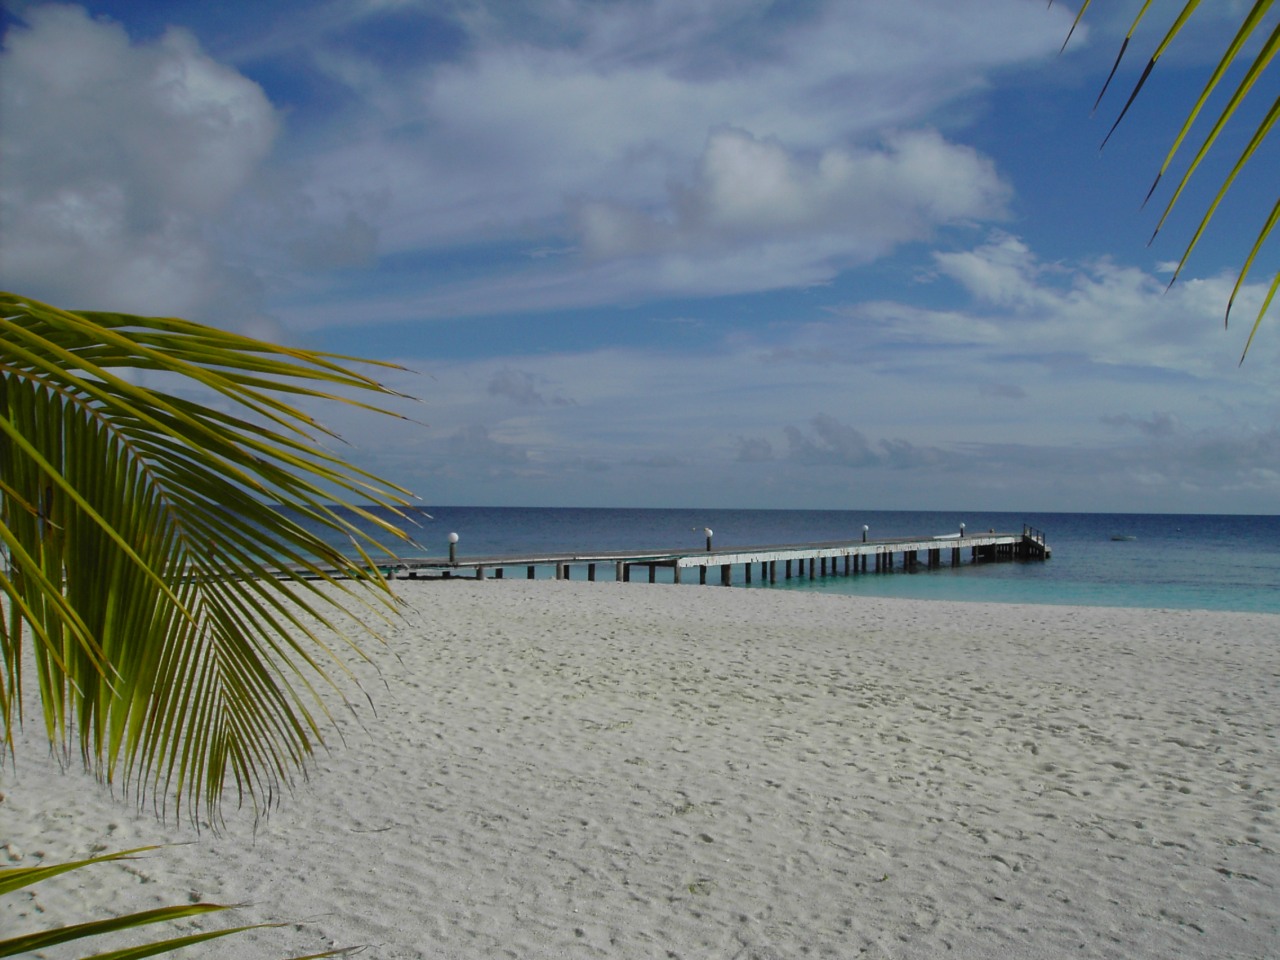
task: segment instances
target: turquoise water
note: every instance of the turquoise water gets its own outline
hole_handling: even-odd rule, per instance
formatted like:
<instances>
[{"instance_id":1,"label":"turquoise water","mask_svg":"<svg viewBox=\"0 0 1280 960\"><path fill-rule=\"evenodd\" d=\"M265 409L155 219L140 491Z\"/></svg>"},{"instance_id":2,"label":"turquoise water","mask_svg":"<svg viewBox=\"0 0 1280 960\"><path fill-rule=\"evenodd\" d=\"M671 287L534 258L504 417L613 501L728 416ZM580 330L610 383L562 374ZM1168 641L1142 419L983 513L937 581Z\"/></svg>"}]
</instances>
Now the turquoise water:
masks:
<instances>
[{"instance_id":1,"label":"turquoise water","mask_svg":"<svg viewBox=\"0 0 1280 960\"><path fill-rule=\"evenodd\" d=\"M872 537L929 536L956 531L962 521L970 533L989 529L1018 533L1025 522L1044 531L1054 556L1046 562L968 563L958 568L783 581L771 586L758 581L749 589L797 590L906 598L993 602L1280 612L1280 516L1258 516L970 512L966 511L868 511L430 507L416 532L421 555L447 556L449 532L459 533L458 556L516 555L529 551L592 551L657 549L696 549L704 543L703 527L713 528L715 547L794 543L860 538L865 523ZM734 567L735 582L742 586L742 568Z\"/></svg>"}]
</instances>

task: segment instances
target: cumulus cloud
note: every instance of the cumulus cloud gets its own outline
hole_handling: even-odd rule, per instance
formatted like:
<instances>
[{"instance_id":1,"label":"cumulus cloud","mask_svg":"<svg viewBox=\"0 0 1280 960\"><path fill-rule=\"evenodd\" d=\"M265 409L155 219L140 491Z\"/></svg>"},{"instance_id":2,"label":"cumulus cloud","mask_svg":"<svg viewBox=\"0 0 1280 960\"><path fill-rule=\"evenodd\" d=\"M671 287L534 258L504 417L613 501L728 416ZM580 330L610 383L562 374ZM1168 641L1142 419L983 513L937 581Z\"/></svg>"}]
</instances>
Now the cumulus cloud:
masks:
<instances>
[{"instance_id":1,"label":"cumulus cloud","mask_svg":"<svg viewBox=\"0 0 1280 960\"><path fill-rule=\"evenodd\" d=\"M757 463L767 462L774 459L774 449L772 444L768 439L759 437L737 437L734 442L736 446L736 454L735 459L740 462Z\"/></svg>"},{"instance_id":2,"label":"cumulus cloud","mask_svg":"<svg viewBox=\"0 0 1280 960\"><path fill-rule=\"evenodd\" d=\"M870 442L862 432L851 426L839 423L827 415L821 415L812 420L812 434L807 433L800 427L789 425L785 428L790 458L805 464L824 464L857 467L872 465L878 460Z\"/></svg>"},{"instance_id":3,"label":"cumulus cloud","mask_svg":"<svg viewBox=\"0 0 1280 960\"><path fill-rule=\"evenodd\" d=\"M1077 351L1065 361L1056 332L1041 354L1029 334L1011 341L916 338L900 349L913 332L878 326L859 316L753 333L738 330L698 351L586 347L498 360L544 396L549 384L572 383L579 405L525 404L510 417L510 398L490 394L495 358L433 362L431 385L395 384L427 398L432 441L408 447L400 426L384 447L396 456L394 476L440 502L478 502L516 494L526 502L598 504L669 502L671 489L714 490L724 503L747 505L876 505L917 509L920 504L1049 509L1239 510L1265 512L1280 493L1280 432L1273 426L1280 401L1269 367L1255 361L1193 376L1167 367L1168 359L1154 354L1143 363L1090 362L1087 325L1077 327ZM1125 314L1128 286L1118 285L1114 309L1095 291L1093 323L1102 328L1159 322L1160 293ZM1019 327L1027 318L975 303L945 315L962 332L983 323ZM1207 330L1193 351L1209 354L1205 342L1222 331L1216 306L1207 305L1199 318ZM1045 273L1040 282L1068 293L1091 274ZM365 449L376 444L365 418L358 425L334 424ZM519 477L518 488L496 486L500 477Z\"/></svg>"},{"instance_id":4,"label":"cumulus cloud","mask_svg":"<svg viewBox=\"0 0 1280 960\"><path fill-rule=\"evenodd\" d=\"M496 439L492 437L488 428L481 424L471 424L459 429L445 440L445 450L449 458L486 463L496 465L520 465L529 462L528 452L524 449Z\"/></svg>"},{"instance_id":5,"label":"cumulus cloud","mask_svg":"<svg viewBox=\"0 0 1280 960\"><path fill-rule=\"evenodd\" d=\"M547 309L631 300L643 295L710 295L823 284L844 265L866 262L946 224L1002 216L1009 193L988 159L928 128L938 107L983 89L992 71L1056 52L1068 20L1059 10L1035 10L1019 0L868 4L820 3L795 6L666 0L604 4L574 2L514 8L507 4L469 4L448 26L461 37L444 56L385 65L342 42L345 33L302 32L315 68L350 95L337 126L311 134L320 148L309 160L315 195L358 196L376 183L388 200L374 220L384 251L397 253L522 240L531 251L562 250L562 255L493 271L486 281L433 290L411 305L417 316Z\"/></svg>"},{"instance_id":6,"label":"cumulus cloud","mask_svg":"<svg viewBox=\"0 0 1280 960\"><path fill-rule=\"evenodd\" d=\"M376 259L378 232L369 220L351 209L335 212L335 220L329 229L315 230L315 222L304 220L288 233L294 234L290 240L286 235L283 246L297 265L310 269L343 269L368 265Z\"/></svg>"},{"instance_id":7,"label":"cumulus cloud","mask_svg":"<svg viewBox=\"0 0 1280 960\"><path fill-rule=\"evenodd\" d=\"M966 251L933 253L939 277L954 282L971 302L933 309L902 301L880 301L855 304L840 311L856 329L875 331L895 342L965 351L973 356L1004 361L1000 377L1022 375L1012 364L1018 362L1044 368L1073 365L1142 371L1145 377L1159 372L1203 378L1257 379L1257 371L1280 356L1276 338L1256 341L1243 372L1238 372L1234 342L1243 347L1243 334L1224 333L1220 317L1235 280L1228 272L1167 287L1159 276L1103 258L1080 263L1044 263L1020 238L997 232L982 244ZM1245 316L1254 315L1265 291L1261 284L1248 285L1238 299ZM838 353L838 343L828 348L828 357Z\"/></svg>"},{"instance_id":8,"label":"cumulus cloud","mask_svg":"<svg viewBox=\"0 0 1280 960\"><path fill-rule=\"evenodd\" d=\"M1021 400L1027 398L1028 394L1027 390L1017 384L1001 383L987 383L979 385L979 394L984 397L1001 400Z\"/></svg>"},{"instance_id":9,"label":"cumulus cloud","mask_svg":"<svg viewBox=\"0 0 1280 960\"><path fill-rule=\"evenodd\" d=\"M386 307L418 316L446 316L569 308L666 296L712 296L813 286L831 282L841 270L886 256L903 243L928 239L943 227L1004 219L1010 191L989 159L930 130L899 131L875 147L833 147L811 154L733 127L711 132L689 181L668 180L662 195L635 201L597 198L572 204L574 243L536 270L520 269L433 290ZM350 315L321 304L310 320L319 326Z\"/></svg>"},{"instance_id":10,"label":"cumulus cloud","mask_svg":"<svg viewBox=\"0 0 1280 960\"><path fill-rule=\"evenodd\" d=\"M1006 307L1034 307L1044 302L1042 298L1052 295L1047 291L1042 291L1038 281L1050 268L1039 262L1022 238L996 233L990 241L975 249L949 252L942 251L934 253L934 260L940 272L956 281L985 303Z\"/></svg>"},{"instance_id":11,"label":"cumulus cloud","mask_svg":"<svg viewBox=\"0 0 1280 960\"><path fill-rule=\"evenodd\" d=\"M1132 429L1151 439L1171 438L1183 432L1183 425L1177 416L1168 412L1157 412L1148 417L1136 417L1130 414L1105 415L1100 419L1105 424L1121 428Z\"/></svg>"},{"instance_id":12,"label":"cumulus cloud","mask_svg":"<svg viewBox=\"0 0 1280 960\"><path fill-rule=\"evenodd\" d=\"M5 226L0 244L7 279L15 286L69 305L207 315L218 300L242 309L256 297L253 282L219 254L210 230L272 148L280 122L259 85L207 56L191 33L171 28L157 40L134 45L119 25L91 18L79 7L32 7L24 14L26 23L9 29L0 66L0 109L5 121L0 157L0 208Z\"/></svg>"},{"instance_id":13,"label":"cumulus cloud","mask_svg":"<svg viewBox=\"0 0 1280 960\"><path fill-rule=\"evenodd\" d=\"M287 118L241 70L206 53L191 33L172 28L157 39L131 40L122 27L73 7L29 6L7 34L1 88L6 147L0 168L7 273L16 284L51 299L228 320L284 298L316 326L391 311L419 317L582 306L656 295L712 295L823 284L844 266L867 261L949 223L1001 216L1008 193L986 157L927 128L939 106L983 89L992 71L1051 54L1060 41L1067 14L1034 10L1020 0L855 4L821 2L790 7L719 0L524 5L328 4L278 17L265 10L242 35L219 45L231 62L252 66L288 105ZM399 288L382 301L361 278L385 256L422 257L460 245L499 247L482 281L445 284L423 274L410 298ZM510 255L520 245L548 256Z\"/></svg>"},{"instance_id":14,"label":"cumulus cloud","mask_svg":"<svg viewBox=\"0 0 1280 960\"><path fill-rule=\"evenodd\" d=\"M810 419L808 431L794 425L788 425L785 429L790 459L803 464L840 466L858 468L881 466L904 468L938 464L947 454L935 448L920 447L904 439L884 439L872 441L860 430L827 414L820 414Z\"/></svg>"},{"instance_id":15,"label":"cumulus cloud","mask_svg":"<svg viewBox=\"0 0 1280 960\"><path fill-rule=\"evenodd\" d=\"M1239 424L1222 424L1210 428L1192 429L1171 414L1155 414L1149 418L1118 416L1113 425L1134 429L1138 436L1118 446L1112 445L1106 453L1116 461L1107 472L1164 493L1181 489L1202 497L1224 496L1228 503L1233 495L1269 490L1273 497L1280 486L1280 429ZM1080 460L1083 451L1077 451L1075 459Z\"/></svg>"},{"instance_id":16,"label":"cumulus cloud","mask_svg":"<svg viewBox=\"0 0 1280 960\"><path fill-rule=\"evenodd\" d=\"M651 456L626 460L626 466L631 467L666 470L677 468L685 465L686 461L673 455L656 454Z\"/></svg>"},{"instance_id":17,"label":"cumulus cloud","mask_svg":"<svg viewBox=\"0 0 1280 960\"><path fill-rule=\"evenodd\" d=\"M812 255L830 257L829 272L837 265L869 261L905 241L925 238L941 225L969 219L990 219L1004 215L1008 190L989 161L968 148L950 144L934 131L903 132L890 136L882 149L833 147L807 157L773 138L762 139L742 130L729 128L713 131L700 159L694 183L672 189L663 210L653 213L608 202L585 203L578 212L583 251L596 258L691 255L706 258L801 236Z\"/></svg>"},{"instance_id":18,"label":"cumulus cloud","mask_svg":"<svg viewBox=\"0 0 1280 960\"><path fill-rule=\"evenodd\" d=\"M528 371L505 366L493 373L488 384L488 393L493 396L504 397L522 406L542 406L546 405L565 406L572 405L572 401L559 394L554 394L549 398L538 388L546 380Z\"/></svg>"},{"instance_id":19,"label":"cumulus cloud","mask_svg":"<svg viewBox=\"0 0 1280 960\"><path fill-rule=\"evenodd\" d=\"M1022 240L998 232L965 252L966 271L938 271L922 302L877 300L806 312L796 321L754 326L709 323L683 348L685 325L635 347L590 345L432 366L449 404L428 417L445 435L467 422L493 423L517 396L526 396L520 421L502 421L501 438L527 450L547 493L600 503L605 492L562 476L581 457L614 465L610 490L637 502L657 496L632 462L651 456L678 458L671 481L691 489L719 489L735 503L841 503L854 494L861 503L937 502L941 489L956 503L998 504L1035 490L1036 503L1074 509L1197 509L1211 503L1264 511L1280 487L1267 478L1275 468L1276 338L1261 337L1243 369L1236 364L1241 333L1221 330L1221 303L1233 280L1229 275L1167 290L1160 277L1105 261L1043 260ZM571 384L579 406L559 408L532 399L551 395L551 385ZM490 392L496 369L515 372L499 397ZM1266 290L1260 283L1246 292L1255 305Z\"/></svg>"},{"instance_id":20,"label":"cumulus cloud","mask_svg":"<svg viewBox=\"0 0 1280 960\"><path fill-rule=\"evenodd\" d=\"M1220 294L1230 289L1230 276L1166 292L1159 277L1104 261L1045 263L1020 239L999 233L965 252L970 276L987 276L986 262L1005 270L1001 284L964 283L942 269L927 300L949 304L941 309L903 301L870 301L806 314L807 320L761 327L723 326L719 336L699 329L694 351L681 348L680 330L665 331L662 343L630 348L592 346L431 366L448 405L428 417L446 435L470 422L494 423L495 407L523 398L521 419L502 422L501 439L525 449L551 494L597 503L604 494L589 486L553 483L583 457L614 465L612 491L638 502L652 495L634 462L652 456L679 459L671 477L692 489L723 488L737 502L845 502L850 491L882 503L936 502L941 487L959 503L998 503L1013 494L1034 489L1043 503L1088 510L1103 502L1132 509L1186 509L1239 494L1256 510L1280 490L1266 478L1275 465L1274 421L1280 395L1271 372L1276 343L1265 337L1243 368L1236 366L1236 348L1222 330ZM549 384L572 384L579 406L558 408L535 400L550 395ZM1260 284L1247 292L1253 303L1266 291Z\"/></svg>"}]
</instances>

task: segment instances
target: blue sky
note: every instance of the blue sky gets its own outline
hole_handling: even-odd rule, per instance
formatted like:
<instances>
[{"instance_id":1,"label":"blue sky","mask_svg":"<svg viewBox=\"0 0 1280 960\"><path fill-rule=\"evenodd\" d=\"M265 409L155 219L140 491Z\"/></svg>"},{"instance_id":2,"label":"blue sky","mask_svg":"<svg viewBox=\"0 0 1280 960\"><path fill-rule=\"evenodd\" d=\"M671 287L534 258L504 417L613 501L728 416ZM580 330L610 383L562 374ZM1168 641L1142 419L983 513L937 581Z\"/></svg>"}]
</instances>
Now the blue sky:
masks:
<instances>
[{"instance_id":1,"label":"blue sky","mask_svg":"<svg viewBox=\"0 0 1280 960\"><path fill-rule=\"evenodd\" d=\"M383 379L419 401L402 407L412 423L329 409L322 414L350 443L343 453L437 504L706 506L1278 513L1280 509L1279 327L1265 325L1243 366L1236 364L1275 255L1264 258L1226 331L1221 316L1239 263L1274 200L1274 150L1256 160L1175 286L1165 289L1224 153L1149 247L1166 192L1140 206L1180 116L1203 80L1240 4L1207 4L1193 35L1162 61L1149 89L1103 152L1098 146L1151 47L1159 22L1139 34L1134 55L1095 117L1090 110L1137 3L1098 4L1063 54L1074 5L1033 0L898 0L894 3L738 0L347 0L259 3L6 4L0 78L0 273L3 287L64 306L178 315L303 346L395 362L407 368Z\"/></svg>"}]
</instances>

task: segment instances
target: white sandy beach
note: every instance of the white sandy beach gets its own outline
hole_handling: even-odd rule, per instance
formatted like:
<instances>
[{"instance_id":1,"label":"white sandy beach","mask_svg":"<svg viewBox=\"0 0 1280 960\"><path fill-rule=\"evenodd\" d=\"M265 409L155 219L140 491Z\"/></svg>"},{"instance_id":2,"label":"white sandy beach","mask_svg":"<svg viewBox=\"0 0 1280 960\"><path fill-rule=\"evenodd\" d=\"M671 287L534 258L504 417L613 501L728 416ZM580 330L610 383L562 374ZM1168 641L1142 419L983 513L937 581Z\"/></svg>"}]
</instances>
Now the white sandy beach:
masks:
<instances>
[{"instance_id":1,"label":"white sandy beach","mask_svg":"<svg viewBox=\"0 0 1280 960\"><path fill-rule=\"evenodd\" d=\"M361 680L377 712L358 694L312 774L263 824L233 814L221 836L135 812L78 771L60 774L34 727L21 734L16 765L0 771L0 855L26 863L160 842L185 843L133 864L99 866L91 878L51 882L0 903L2 930L196 899L248 903L234 921L290 920L296 924L195 948L193 956L280 957L363 944L366 958L617 957L669 958L924 957L1257 958L1280 956L1280 722L1280 616L894 601L763 590L513 580L397 583L410 608Z\"/></svg>"}]
</instances>

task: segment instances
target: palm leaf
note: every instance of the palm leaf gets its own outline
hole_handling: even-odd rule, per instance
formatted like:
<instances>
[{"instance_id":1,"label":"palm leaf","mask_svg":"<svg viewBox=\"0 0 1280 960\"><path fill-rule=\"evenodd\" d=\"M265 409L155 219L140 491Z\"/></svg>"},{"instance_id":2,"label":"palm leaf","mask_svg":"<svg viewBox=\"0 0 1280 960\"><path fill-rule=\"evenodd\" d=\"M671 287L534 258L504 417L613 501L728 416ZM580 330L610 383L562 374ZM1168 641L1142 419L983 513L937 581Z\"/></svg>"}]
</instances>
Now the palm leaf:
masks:
<instances>
[{"instance_id":1,"label":"palm leaf","mask_svg":"<svg viewBox=\"0 0 1280 960\"><path fill-rule=\"evenodd\" d=\"M1212 74L1176 136L1147 195L1149 199L1165 174L1195 121L1220 81L1261 22L1271 0L1256 3L1243 22ZM1243 99L1270 63L1276 52L1280 29L1279 23L1256 57L1224 107L1183 176L1156 228L1157 232L1195 170Z\"/></svg>"},{"instance_id":2,"label":"palm leaf","mask_svg":"<svg viewBox=\"0 0 1280 960\"><path fill-rule=\"evenodd\" d=\"M24 955L65 943L90 939L233 909L223 904L196 903L157 908L120 916L88 921L0 939L0 958ZM135 858L141 854L158 848L148 846L66 863L0 867L0 896L70 872L99 864ZM278 923L263 923L200 932L94 954L85 960L135 960L173 952L182 948L250 930L282 926ZM338 950L297 958L305 960L336 956L350 951Z\"/></svg>"},{"instance_id":3,"label":"palm leaf","mask_svg":"<svg viewBox=\"0 0 1280 960\"><path fill-rule=\"evenodd\" d=\"M1183 28L1201 0L1186 0L1185 5L1148 61L1126 102L1103 141L1104 146L1125 116L1152 73L1157 62ZM1112 69L1095 103L1095 108L1099 104L1116 72L1131 40L1140 23L1149 11L1152 0L1145 0L1125 37Z\"/></svg>"},{"instance_id":4,"label":"palm leaf","mask_svg":"<svg viewBox=\"0 0 1280 960\"><path fill-rule=\"evenodd\" d=\"M1242 16L1240 25L1176 132L1171 145L1147 195L1151 197L1181 149L1202 111L1230 68L1243 56L1255 34L1263 26L1275 0L1254 0ZM1161 229L1197 170L1239 108L1280 51L1280 25L1276 25L1263 43L1247 70L1225 103L1179 181L1164 209L1153 235ZM1280 110L1280 97L1276 97L1251 139L1212 197L1181 257L1174 279L1178 276L1233 183L1270 133ZM1148 80L1157 62L1187 25L1199 6L1199 0L1187 0L1151 56L1103 141L1104 146L1118 127ZM1228 318L1235 295L1246 279L1258 252L1268 239L1275 224L1274 216L1263 225L1240 272L1226 311ZM1123 41L1115 61L1098 97L1100 103L1116 73L1138 26L1151 10L1151 0L1144 1ZM1245 345L1245 355L1273 301L1276 285L1274 281L1270 291L1264 299ZM1090 5L1091 0L1084 0L1067 36L1068 41Z\"/></svg>"},{"instance_id":5,"label":"palm leaf","mask_svg":"<svg viewBox=\"0 0 1280 960\"><path fill-rule=\"evenodd\" d=\"M135 790L137 799L171 797L193 817L216 816L226 788L256 804L272 801L321 742L327 692L337 691L345 656L364 657L359 637L339 629L325 611L355 612L367 637L395 610L394 596L368 560L370 553L396 554L382 540L409 536L363 503L407 521L408 493L316 446L316 439L333 435L295 404L298 400L339 402L388 413L356 396L395 397L395 393L351 368L351 358L281 347L180 320L64 310L0 292L0 539L8 559L0 584L10 603L0 627L4 674L0 697L6 743L22 714L21 673L24 657L34 663L47 733L106 779ZM366 546L353 558L329 545L318 529ZM123 373L147 370L174 390L148 388ZM342 509L378 525L385 536L370 537ZM326 640L321 630L335 634L346 654Z\"/></svg>"},{"instance_id":6,"label":"palm leaf","mask_svg":"<svg viewBox=\"0 0 1280 960\"><path fill-rule=\"evenodd\" d=\"M201 903L182 906L163 907L122 916L86 922L8 938L0 942L0 958L29 954L58 944L104 936L139 927L169 922L228 909L221 905ZM188 945L234 934L261 925L250 925L200 933L92 956L94 960L110 957L141 957L170 952Z\"/></svg>"},{"instance_id":7,"label":"palm leaf","mask_svg":"<svg viewBox=\"0 0 1280 960\"><path fill-rule=\"evenodd\" d=\"M1228 314L1242 284L1262 244L1280 220L1280 200L1277 200L1265 224L1262 232L1250 251L1230 297L1227 308ZM1280 286L1280 271L1273 278L1248 337L1241 358L1241 364L1261 323L1262 318L1270 307Z\"/></svg>"},{"instance_id":8,"label":"palm leaf","mask_svg":"<svg viewBox=\"0 0 1280 960\"><path fill-rule=\"evenodd\" d=\"M1211 218L1226 195L1230 187L1247 163L1253 156L1280 117L1280 98L1277 98L1219 188L1198 224L1174 273L1174 280L1179 275L1184 265L1205 231ZM1270 226L1265 224L1239 273L1236 289L1243 284L1258 251L1270 232ZM1187 180L1185 176L1179 187L1179 193ZM1227 310L1228 318L1230 313L1230 303Z\"/></svg>"}]
</instances>

